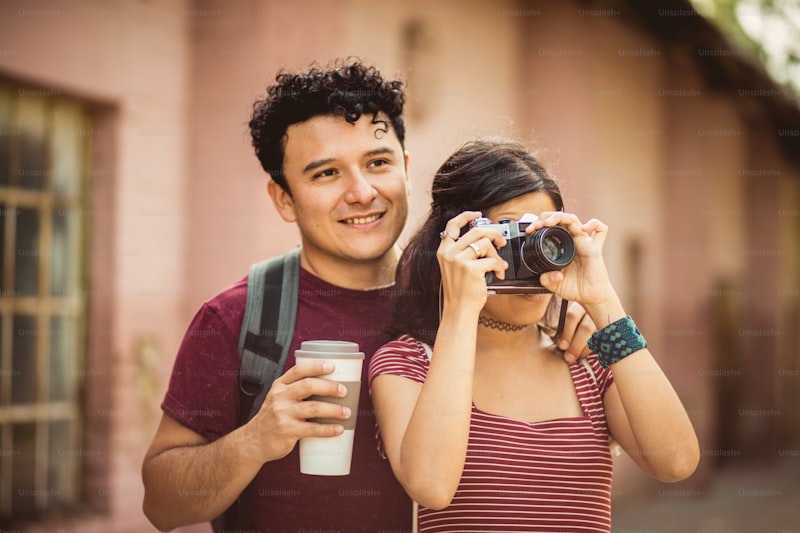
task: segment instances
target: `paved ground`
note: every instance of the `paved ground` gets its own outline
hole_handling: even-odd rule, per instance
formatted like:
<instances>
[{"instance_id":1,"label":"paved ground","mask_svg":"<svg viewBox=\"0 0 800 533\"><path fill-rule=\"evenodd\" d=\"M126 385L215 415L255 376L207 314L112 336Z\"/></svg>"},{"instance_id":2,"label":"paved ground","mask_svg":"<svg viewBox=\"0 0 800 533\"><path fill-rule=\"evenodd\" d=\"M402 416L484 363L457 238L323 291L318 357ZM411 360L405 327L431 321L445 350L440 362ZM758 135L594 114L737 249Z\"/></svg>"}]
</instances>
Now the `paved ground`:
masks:
<instances>
[{"instance_id":1,"label":"paved ground","mask_svg":"<svg viewBox=\"0 0 800 533\"><path fill-rule=\"evenodd\" d=\"M629 504L615 507L613 517L613 533L800 533L800 459L795 457L772 465L731 468L719 472L712 484L702 490L690 489L675 489L665 484L656 496Z\"/></svg>"}]
</instances>

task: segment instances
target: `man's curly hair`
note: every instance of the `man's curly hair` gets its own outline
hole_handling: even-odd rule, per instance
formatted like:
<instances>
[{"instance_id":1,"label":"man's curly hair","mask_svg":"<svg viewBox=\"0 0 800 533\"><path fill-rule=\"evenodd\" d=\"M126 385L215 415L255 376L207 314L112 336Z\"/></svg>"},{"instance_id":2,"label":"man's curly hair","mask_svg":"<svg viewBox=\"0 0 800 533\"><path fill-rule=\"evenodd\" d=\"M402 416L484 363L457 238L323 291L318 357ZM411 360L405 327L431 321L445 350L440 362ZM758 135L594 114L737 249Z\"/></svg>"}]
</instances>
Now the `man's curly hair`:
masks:
<instances>
[{"instance_id":1,"label":"man's curly hair","mask_svg":"<svg viewBox=\"0 0 800 533\"><path fill-rule=\"evenodd\" d=\"M352 125L364 114L372 114L372 124L379 124L376 135L386 134L390 126L404 146L405 127L402 113L405 100L403 83L398 80L385 80L375 67L366 65L357 59L338 60L330 69L315 64L303 72L292 73L282 70L276 77L276 83L268 87L265 95L254 102L252 118L249 123L253 147L262 167L285 191L290 192L283 171L284 151L283 140L289 126L320 116L331 115L342 117ZM379 112L385 114L390 124L378 117Z\"/></svg>"}]
</instances>

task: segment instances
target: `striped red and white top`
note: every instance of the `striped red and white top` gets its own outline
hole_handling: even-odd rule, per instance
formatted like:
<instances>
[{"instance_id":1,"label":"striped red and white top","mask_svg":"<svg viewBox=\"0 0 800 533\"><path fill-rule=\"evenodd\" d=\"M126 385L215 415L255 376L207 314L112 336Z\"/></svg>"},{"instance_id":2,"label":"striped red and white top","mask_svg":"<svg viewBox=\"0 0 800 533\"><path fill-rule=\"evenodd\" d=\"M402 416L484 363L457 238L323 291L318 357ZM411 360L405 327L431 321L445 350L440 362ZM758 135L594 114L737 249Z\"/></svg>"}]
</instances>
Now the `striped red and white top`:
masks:
<instances>
[{"instance_id":1,"label":"striped red and white top","mask_svg":"<svg viewBox=\"0 0 800 533\"><path fill-rule=\"evenodd\" d=\"M589 359L598 384L580 362L569 366L584 416L529 423L483 412L472 405L468 446L463 474L450 506L438 511L419 506L419 531L426 533L459 531L611 532L610 496L613 466L608 441L608 432L601 398L613 381L611 373L600 366L595 356ZM407 334L385 345L374 354L369 367L369 381L381 374L398 375L423 384L429 368L429 361L423 345Z\"/></svg>"}]
</instances>

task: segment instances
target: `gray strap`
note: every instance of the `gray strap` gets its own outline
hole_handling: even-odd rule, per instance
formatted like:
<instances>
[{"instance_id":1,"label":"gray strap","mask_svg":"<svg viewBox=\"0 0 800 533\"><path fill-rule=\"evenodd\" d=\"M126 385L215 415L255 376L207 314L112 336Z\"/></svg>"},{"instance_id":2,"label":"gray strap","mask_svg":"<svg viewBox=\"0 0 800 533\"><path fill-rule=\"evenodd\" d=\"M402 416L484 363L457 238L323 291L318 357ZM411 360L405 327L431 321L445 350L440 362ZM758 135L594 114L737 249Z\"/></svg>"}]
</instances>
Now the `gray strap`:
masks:
<instances>
[{"instance_id":1,"label":"gray strap","mask_svg":"<svg viewBox=\"0 0 800 533\"><path fill-rule=\"evenodd\" d=\"M240 415L240 423L246 422L258 411L272 383L281 373L285 366L294 332L298 297L300 247L284 255L254 264L249 271L246 309L239 339L240 367L240 395L253 397L252 406L244 406ZM242 418L246 411L248 418Z\"/></svg>"}]
</instances>

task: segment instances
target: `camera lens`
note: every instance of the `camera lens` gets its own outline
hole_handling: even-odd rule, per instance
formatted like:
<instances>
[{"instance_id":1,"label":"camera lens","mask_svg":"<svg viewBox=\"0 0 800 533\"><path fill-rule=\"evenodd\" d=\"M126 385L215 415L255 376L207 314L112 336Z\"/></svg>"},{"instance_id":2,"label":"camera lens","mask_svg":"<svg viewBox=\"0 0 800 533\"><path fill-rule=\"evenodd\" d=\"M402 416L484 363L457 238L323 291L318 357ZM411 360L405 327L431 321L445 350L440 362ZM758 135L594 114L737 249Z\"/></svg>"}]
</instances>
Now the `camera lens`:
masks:
<instances>
[{"instance_id":1,"label":"camera lens","mask_svg":"<svg viewBox=\"0 0 800 533\"><path fill-rule=\"evenodd\" d=\"M544 257L548 260L553 262L557 261L559 257L563 256L563 243L559 239L554 237L551 237L542 241L542 250Z\"/></svg>"},{"instance_id":2,"label":"camera lens","mask_svg":"<svg viewBox=\"0 0 800 533\"><path fill-rule=\"evenodd\" d=\"M521 258L524 265L535 274L539 274L549 271L564 269L574 258L575 250L573 238L567 230L558 226L540 229L526 237L521 247Z\"/></svg>"}]
</instances>

